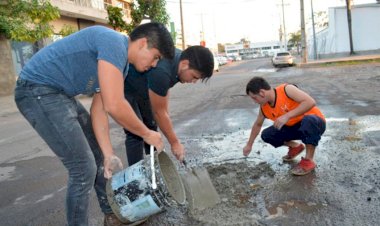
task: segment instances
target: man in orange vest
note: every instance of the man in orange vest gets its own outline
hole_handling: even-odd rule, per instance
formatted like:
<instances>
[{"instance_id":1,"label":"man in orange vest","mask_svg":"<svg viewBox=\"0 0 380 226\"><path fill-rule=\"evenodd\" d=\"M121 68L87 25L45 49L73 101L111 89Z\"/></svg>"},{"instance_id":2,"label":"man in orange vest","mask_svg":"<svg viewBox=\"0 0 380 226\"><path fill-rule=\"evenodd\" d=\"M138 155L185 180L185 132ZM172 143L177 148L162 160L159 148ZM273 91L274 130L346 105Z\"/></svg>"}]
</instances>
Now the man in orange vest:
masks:
<instances>
[{"instance_id":1,"label":"man in orange vest","mask_svg":"<svg viewBox=\"0 0 380 226\"><path fill-rule=\"evenodd\" d=\"M267 118L273 121L273 125L263 130L261 136L263 141L270 144L276 148L284 145L289 147L287 155L283 156L283 161L291 161L297 156L306 148L306 155L291 172L295 175L306 175L315 169L316 165L313 160L315 149L326 127L326 122L324 116L316 106L315 100L306 93L299 89L295 85L287 84L281 84L273 90L266 80L260 77L254 77L248 83L246 89L246 93L251 97L253 101L260 105L260 111L252 128L250 136L246 145L243 149L243 155L248 156L251 151L254 141L261 130L264 120ZM301 140L303 143L298 143L294 140Z\"/></svg>"}]
</instances>

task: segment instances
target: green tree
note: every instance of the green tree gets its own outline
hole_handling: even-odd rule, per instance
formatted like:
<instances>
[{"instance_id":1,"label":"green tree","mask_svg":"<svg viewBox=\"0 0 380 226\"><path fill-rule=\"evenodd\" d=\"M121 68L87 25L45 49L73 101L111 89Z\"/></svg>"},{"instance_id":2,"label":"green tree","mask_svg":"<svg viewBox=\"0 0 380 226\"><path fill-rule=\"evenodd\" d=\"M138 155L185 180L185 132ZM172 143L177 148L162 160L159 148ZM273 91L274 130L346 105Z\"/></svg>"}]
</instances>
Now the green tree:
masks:
<instances>
[{"instance_id":1,"label":"green tree","mask_svg":"<svg viewBox=\"0 0 380 226\"><path fill-rule=\"evenodd\" d=\"M224 45L220 43L217 44L218 48L218 53L224 53L225 51L225 45Z\"/></svg>"},{"instance_id":2,"label":"green tree","mask_svg":"<svg viewBox=\"0 0 380 226\"><path fill-rule=\"evenodd\" d=\"M166 1L164 0L135 0L131 5L131 15L132 21L127 27L127 32L129 33L137 26L141 23L143 19L150 19L151 21L163 23L163 24L167 25L169 21L169 16L166 11Z\"/></svg>"},{"instance_id":3,"label":"green tree","mask_svg":"<svg viewBox=\"0 0 380 226\"><path fill-rule=\"evenodd\" d=\"M290 38L288 42L289 45L296 46L297 48L297 54L301 53L300 52L299 48L301 40L301 32L299 29L299 31L291 33L290 34Z\"/></svg>"},{"instance_id":4,"label":"green tree","mask_svg":"<svg viewBox=\"0 0 380 226\"><path fill-rule=\"evenodd\" d=\"M115 29L129 33L142 22L143 19L150 19L151 21L158 22L168 25L169 20L169 16L166 10L166 0L136 0L130 5L131 9L130 14L132 21L128 24L123 20L123 16L122 9L115 7L111 6L107 8L108 14L108 23Z\"/></svg>"},{"instance_id":5,"label":"green tree","mask_svg":"<svg viewBox=\"0 0 380 226\"><path fill-rule=\"evenodd\" d=\"M12 93L15 80L15 74L13 64L10 42L10 40L31 42L39 44L43 38L51 36L53 33L53 27L48 23L60 17L58 8L52 6L48 0L0 0L0 95L4 95Z\"/></svg>"},{"instance_id":6,"label":"green tree","mask_svg":"<svg viewBox=\"0 0 380 226\"><path fill-rule=\"evenodd\" d=\"M57 7L52 6L48 0L32 0L28 1L18 0L8 0L6 1L2 0L0 3L0 34L4 35L8 39L18 41L36 42L53 34L53 27L48 23L60 17L59 11Z\"/></svg>"},{"instance_id":7,"label":"green tree","mask_svg":"<svg viewBox=\"0 0 380 226\"><path fill-rule=\"evenodd\" d=\"M63 36L64 37L76 32L77 30L77 29L69 25L65 24L64 25L59 32L59 34Z\"/></svg>"},{"instance_id":8,"label":"green tree","mask_svg":"<svg viewBox=\"0 0 380 226\"><path fill-rule=\"evenodd\" d=\"M108 19L108 24L113 27L114 30L124 31L127 30L127 25L125 21L123 19L123 15L121 7L109 6L107 7Z\"/></svg>"}]
</instances>

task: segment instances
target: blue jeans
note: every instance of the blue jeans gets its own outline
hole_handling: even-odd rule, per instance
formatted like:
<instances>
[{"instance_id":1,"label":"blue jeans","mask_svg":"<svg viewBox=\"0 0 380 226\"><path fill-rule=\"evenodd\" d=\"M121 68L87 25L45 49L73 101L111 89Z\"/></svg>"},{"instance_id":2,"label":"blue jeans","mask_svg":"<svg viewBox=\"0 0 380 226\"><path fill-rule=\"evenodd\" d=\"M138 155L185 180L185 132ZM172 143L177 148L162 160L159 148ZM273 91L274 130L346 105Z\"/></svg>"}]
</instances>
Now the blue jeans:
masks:
<instances>
[{"instance_id":1,"label":"blue jeans","mask_svg":"<svg viewBox=\"0 0 380 226\"><path fill-rule=\"evenodd\" d=\"M282 146L285 142L293 140L301 140L305 144L309 144L315 146L317 146L320 140L322 135L325 131L326 127L326 122L317 116L313 115L306 115L300 122L292 126L284 126L279 130L272 126L267 128L262 131L261 137L263 141L270 144L276 148Z\"/></svg>"},{"instance_id":2,"label":"blue jeans","mask_svg":"<svg viewBox=\"0 0 380 226\"><path fill-rule=\"evenodd\" d=\"M68 171L69 176L68 180L66 200L66 214L68 225L88 225L88 210L90 193L93 186L95 188L100 206L104 213L108 213L112 212L107 200L105 189L106 180L103 173L103 159L101 150L96 140L92 127L90 116L82 104L73 97L70 97L61 91L51 87L30 82L19 78L15 90L15 101L19 110L22 114L62 162Z\"/></svg>"},{"instance_id":3,"label":"blue jeans","mask_svg":"<svg viewBox=\"0 0 380 226\"><path fill-rule=\"evenodd\" d=\"M131 95L125 94L125 97L128 101L136 114L143 122L148 128L152 130L157 131L157 126L155 121L153 115L149 99L137 96L138 95ZM125 144L126 148L126 152L128 161L128 165L130 166L138 162L143 159L144 149L146 154L150 154L150 145L144 142L142 138L124 129L126 136Z\"/></svg>"}]
</instances>

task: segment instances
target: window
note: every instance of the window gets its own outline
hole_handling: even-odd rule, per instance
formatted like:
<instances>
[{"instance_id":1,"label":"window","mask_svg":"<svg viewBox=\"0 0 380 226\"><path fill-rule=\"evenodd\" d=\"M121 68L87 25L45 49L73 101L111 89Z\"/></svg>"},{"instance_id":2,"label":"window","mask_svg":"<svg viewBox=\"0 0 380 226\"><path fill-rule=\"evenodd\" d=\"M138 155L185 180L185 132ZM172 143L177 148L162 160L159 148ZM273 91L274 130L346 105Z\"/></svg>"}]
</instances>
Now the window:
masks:
<instances>
[{"instance_id":1,"label":"window","mask_svg":"<svg viewBox=\"0 0 380 226\"><path fill-rule=\"evenodd\" d=\"M128 15L129 5L129 3L122 1L118 1L116 5L118 7L122 9L123 9L123 13L126 17Z\"/></svg>"},{"instance_id":2,"label":"window","mask_svg":"<svg viewBox=\"0 0 380 226\"><path fill-rule=\"evenodd\" d=\"M112 6L112 0L104 0L104 9L106 10L108 6Z\"/></svg>"}]
</instances>

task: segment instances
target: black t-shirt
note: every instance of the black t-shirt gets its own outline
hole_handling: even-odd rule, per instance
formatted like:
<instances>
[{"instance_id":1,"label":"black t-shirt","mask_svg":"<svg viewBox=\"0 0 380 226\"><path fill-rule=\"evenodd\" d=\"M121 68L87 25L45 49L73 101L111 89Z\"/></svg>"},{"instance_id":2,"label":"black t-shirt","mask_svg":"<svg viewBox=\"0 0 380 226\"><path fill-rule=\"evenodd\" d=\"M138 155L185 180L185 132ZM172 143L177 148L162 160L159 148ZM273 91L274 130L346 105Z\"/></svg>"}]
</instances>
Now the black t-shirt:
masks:
<instances>
[{"instance_id":1,"label":"black t-shirt","mask_svg":"<svg viewBox=\"0 0 380 226\"><path fill-rule=\"evenodd\" d=\"M175 53L175 57L171 60L165 59L160 60L155 68L151 68L149 71L142 73L138 72L133 65L130 65L128 73L124 83L124 91L125 95L137 95L144 98L149 98L148 91L149 89L158 95L163 96L167 96L168 90L172 87L179 81L177 73L178 71L178 67L181 51L182 50L176 49Z\"/></svg>"}]
</instances>

